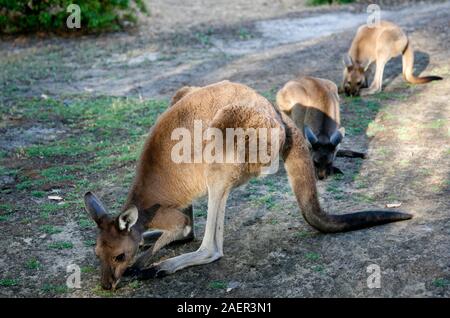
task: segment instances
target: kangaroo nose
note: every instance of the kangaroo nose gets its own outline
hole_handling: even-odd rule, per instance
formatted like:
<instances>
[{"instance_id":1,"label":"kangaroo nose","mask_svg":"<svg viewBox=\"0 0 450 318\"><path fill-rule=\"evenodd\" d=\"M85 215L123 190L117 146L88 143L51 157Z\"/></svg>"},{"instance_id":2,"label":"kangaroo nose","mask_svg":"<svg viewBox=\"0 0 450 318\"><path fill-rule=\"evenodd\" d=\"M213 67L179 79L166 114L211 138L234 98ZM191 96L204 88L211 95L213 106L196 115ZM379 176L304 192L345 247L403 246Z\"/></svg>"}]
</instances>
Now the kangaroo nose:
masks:
<instances>
[{"instance_id":1,"label":"kangaroo nose","mask_svg":"<svg viewBox=\"0 0 450 318\"><path fill-rule=\"evenodd\" d=\"M319 171L318 172L318 179L321 180L325 179L326 175L326 170L321 170Z\"/></svg>"}]
</instances>

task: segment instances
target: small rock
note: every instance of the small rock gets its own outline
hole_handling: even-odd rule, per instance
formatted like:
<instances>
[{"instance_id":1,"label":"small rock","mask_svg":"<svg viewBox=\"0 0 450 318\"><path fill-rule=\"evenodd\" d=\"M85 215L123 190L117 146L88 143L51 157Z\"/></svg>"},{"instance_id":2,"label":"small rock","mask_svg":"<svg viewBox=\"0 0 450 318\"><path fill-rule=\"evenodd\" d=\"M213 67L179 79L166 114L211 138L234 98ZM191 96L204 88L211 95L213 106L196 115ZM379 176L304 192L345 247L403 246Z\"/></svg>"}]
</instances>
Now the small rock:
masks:
<instances>
[{"instance_id":1,"label":"small rock","mask_svg":"<svg viewBox=\"0 0 450 318\"><path fill-rule=\"evenodd\" d=\"M0 176L0 189L8 188L10 184L11 186L15 181L14 177L6 175L2 176Z\"/></svg>"},{"instance_id":2,"label":"small rock","mask_svg":"<svg viewBox=\"0 0 450 318\"><path fill-rule=\"evenodd\" d=\"M389 208L397 208L401 206L403 204L401 203L390 203L386 204L386 207Z\"/></svg>"},{"instance_id":3,"label":"small rock","mask_svg":"<svg viewBox=\"0 0 450 318\"><path fill-rule=\"evenodd\" d=\"M30 244L32 242L32 238L26 238L22 240L27 244Z\"/></svg>"},{"instance_id":4,"label":"small rock","mask_svg":"<svg viewBox=\"0 0 450 318\"><path fill-rule=\"evenodd\" d=\"M240 283L235 281L231 281L233 282L229 282L227 287L226 292L229 292L234 289L239 287L240 285Z\"/></svg>"}]
</instances>

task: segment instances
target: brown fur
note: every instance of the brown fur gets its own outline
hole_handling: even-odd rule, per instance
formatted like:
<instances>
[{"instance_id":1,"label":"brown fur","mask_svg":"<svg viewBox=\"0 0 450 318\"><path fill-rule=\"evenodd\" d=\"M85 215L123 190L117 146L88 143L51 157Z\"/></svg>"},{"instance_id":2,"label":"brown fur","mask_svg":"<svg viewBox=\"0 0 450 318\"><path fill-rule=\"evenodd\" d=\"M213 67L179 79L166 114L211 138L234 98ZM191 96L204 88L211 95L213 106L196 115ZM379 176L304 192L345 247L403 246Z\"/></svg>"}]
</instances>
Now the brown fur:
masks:
<instances>
[{"instance_id":1,"label":"brown fur","mask_svg":"<svg viewBox=\"0 0 450 318\"><path fill-rule=\"evenodd\" d=\"M175 104L181 99L185 96L192 92L196 91L196 90L200 89L200 87L190 86L184 86L177 91L173 97L172 97L170 106L174 105Z\"/></svg>"},{"instance_id":2,"label":"brown fur","mask_svg":"<svg viewBox=\"0 0 450 318\"><path fill-rule=\"evenodd\" d=\"M99 200L89 193L85 196L86 208L97 223L100 230L97 240L96 252L102 262L102 286L107 289L115 288L126 267L133 263L142 234L149 229L161 229L163 234L154 245L160 248L172 241L188 236L193 226L192 221L181 211L200 196L208 194L208 215L204 238L199 250L159 262L147 269L138 271L141 278L159 276L172 273L185 267L209 263L223 256L223 231L226 200L230 191L250 178L259 174L262 164L256 163L188 163L176 164L171 159L171 150L177 141L171 140L171 133L175 128L184 127L192 132L194 120L203 120L204 128L213 127L220 129L245 127L262 128L279 128L282 132L280 138L280 153L284 159L290 180L303 214L308 222L319 230L326 232L349 230L402 219L410 218L410 215L394 213L373 219L370 213L365 213L358 220L348 219L342 220L342 216L326 215L320 208L316 187L313 168L306 143L303 136L288 117L280 115L274 107L263 97L247 86L224 81L198 89L188 94L177 102L159 117L148 137L137 166L135 178L122 213L117 218L111 218L105 211ZM113 259L124 252L126 257L119 264Z\"/></svg>"},{"instance_id":3,"label":"brown fur","mask_svg":"<svg viewBox=\"0 0 450 318\"><path fill-rule=\"evenodd\" d=\"M331 136L344 135L344 130L339 131L340 127L340 118L339 99L337 87L334 83L328 80L306 76L289 81L277 94L277 106L291 118L302 133L306 129L310 129L310 133L314 134L314 140L309 140L313 162L315 166L317 175L319 179L323 179L333 173L333 163L339 144L333 144L330 142Z\"/></svg>"},{"instance_id":4,"label":"brown fur","mask_svg":"<svg viewBox=\"0 0 450 318\"><path fill-rule=\"evenodd\" d=\"M403 74L404 79L410 83L419 84L426 83L435 80L441 80L442 78L437 76L417 77L413 75L414 54L411 44L406 35L398 26L391 22L385 21L380 21L380 24L373 27L366 25L361 26L358 30L349 50L348 57L344 58L343 90L348 95L366 95L380 92L382 88L383 71L386 64L390 59L402 54ZM365 88L367 85L367 72L368 68L372 63L376 64L375 78L369 88Z\"/></svg>"}]
</instances>

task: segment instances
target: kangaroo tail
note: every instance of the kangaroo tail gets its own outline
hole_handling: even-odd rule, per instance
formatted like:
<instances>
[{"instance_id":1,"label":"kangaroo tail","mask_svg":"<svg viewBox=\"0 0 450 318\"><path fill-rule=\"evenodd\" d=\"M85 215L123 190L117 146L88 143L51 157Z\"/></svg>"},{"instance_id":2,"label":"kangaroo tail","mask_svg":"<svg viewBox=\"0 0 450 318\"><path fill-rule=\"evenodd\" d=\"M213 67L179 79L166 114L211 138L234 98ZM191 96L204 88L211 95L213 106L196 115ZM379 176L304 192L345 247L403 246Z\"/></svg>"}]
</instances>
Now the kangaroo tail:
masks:
<instances>
[{"instance_id":1,"label":"kangaroo tail","mask_svg":"<svg viewBox=\"0 0 450 318\"><path fill-rule=\"evenodd\" d=\"M433 76L417 77L413 75L414 63L414 54L413 50L409 41L408 42L403 52L402 60L403 70L403 76L405 80L411 83L416 84L421 84L430 82L436 80L441 80L444 78L437 76Z\"/></svg>"},{"instance_id":2,"label":"kangaroo tail","mask_svg":"<svg viewBox=\"0 0 450 318\"><path fill-rule=\"evenodd\" d=\"M293 190L305 220L313 227L322 232L327 233L351 231L387 223L411 219L412 215L407 213L384 210L362 211L340 215L334 214L328 214L321 209L318 197L313 167L307 147L303 136L288 117L284 115L283 119L286 125L286 138L283 152L283 156L287 173Z\"/></svg>"}]
</instances>

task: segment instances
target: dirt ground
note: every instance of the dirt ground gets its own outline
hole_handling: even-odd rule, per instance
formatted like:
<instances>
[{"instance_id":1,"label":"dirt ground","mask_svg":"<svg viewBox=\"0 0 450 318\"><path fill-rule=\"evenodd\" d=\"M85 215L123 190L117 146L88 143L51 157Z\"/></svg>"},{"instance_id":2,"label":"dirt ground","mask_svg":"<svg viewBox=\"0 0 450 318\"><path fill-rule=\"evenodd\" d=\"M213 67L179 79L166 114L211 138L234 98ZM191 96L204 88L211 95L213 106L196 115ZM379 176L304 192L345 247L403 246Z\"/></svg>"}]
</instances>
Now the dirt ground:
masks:
<instances>
[{"instance_id":1,"label":"dirt ground","mask_svg":"<svg viewBox=\"0 0 450 318\"><path fill-rule=\"evenodd\" d=\"M234 191L228 201L225 231L224 258L211 264L187 269L168 277L143 282L124 280L116 293L103 291L99 286L99 271L93 248L96 230L83 209L82 196L88 190L95 191L114 214L126 197L137 157L148 130L177 88L184 85L204 85L226 79L250 85L272 101L282 84L298 75L312 75L340 82L342 70L341 58L348 48L357 26L366 21L365 4L311 7L294 0L266 1L151 0L151 16L145 17L139 29L128 32L71 38L20 37L4 39L0 44L0 164L0 296L9 297L413 297L450 297L450 80L450 2L383 2L381 17L397 22L408 34L415 50L415 73L441 75L445 80L422 85L409 85L401 77L401 59L395 59L387 65L383 92L367 98L341 98L342 120L347 133L342 147L369 152L369 159L337 159L336 165L346 173L318 183L324 210L337 213L401 202L400 209L415 214L412 220L349 233L323 235L311 228L302 218L282 168L277 174L254 180ZM155 260L195 250L200 244L206 220L206 199L194 203L197 237L194 242L165 248L155 256ZM81 289L70 289L66 287L67 267L70 263L81 267ZM381 288L367 288L367 266L377 264L381 271ZM48 200L49 195L61 196L61 201Z\"/></svg>"}]
</instances>

